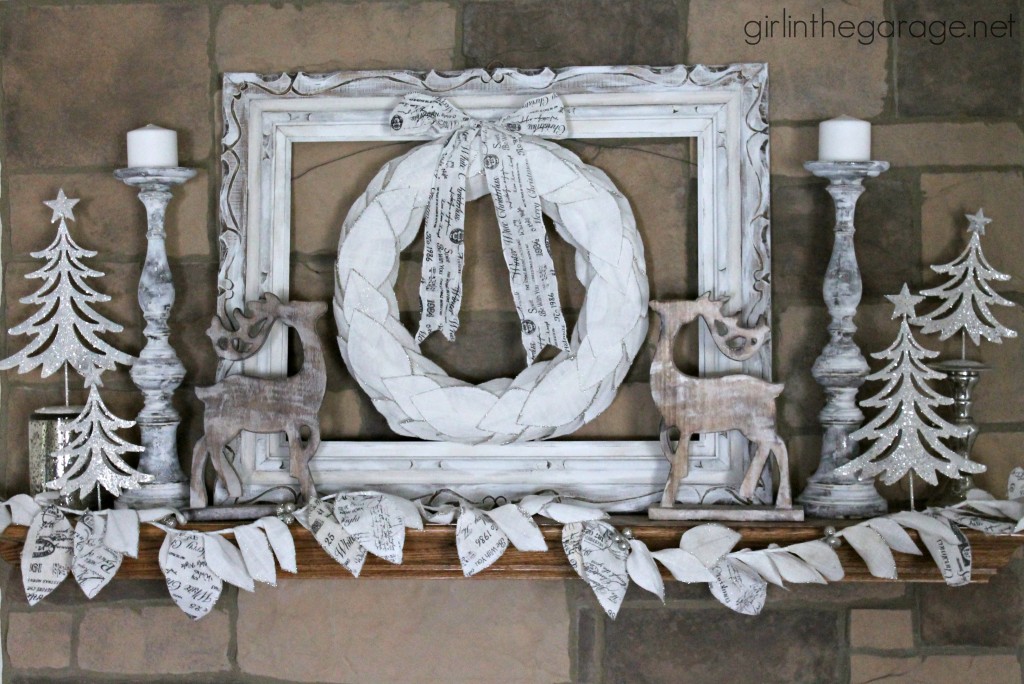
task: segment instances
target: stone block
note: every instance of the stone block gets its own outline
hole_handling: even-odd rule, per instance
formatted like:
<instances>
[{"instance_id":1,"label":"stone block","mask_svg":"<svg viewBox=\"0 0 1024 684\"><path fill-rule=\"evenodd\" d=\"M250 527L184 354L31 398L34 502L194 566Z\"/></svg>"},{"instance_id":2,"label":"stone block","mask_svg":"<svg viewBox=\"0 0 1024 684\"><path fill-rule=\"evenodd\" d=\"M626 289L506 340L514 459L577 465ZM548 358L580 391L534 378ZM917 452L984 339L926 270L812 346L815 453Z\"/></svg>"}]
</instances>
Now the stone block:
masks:
<instances>
[{"instance_id":1,"label":"stone block","mask_svg":"<svg viewBox=\"0 0 1024 684\"><path fill-rule=\"evenodd\" d=\"M889 650L913 649L914 645L913 613L909 610L890 610L858 609L850 612L850 647Z\"/></svg>"},{"instance_id":2,"label":"stone block","mask_svg":"<svg viewBox=\"0 0 1024 684\"><path fill-rule=\"evenodd\" d=\"M916 208L917 180L910 173L891 172L865 182L866 190L858 202L855 220L855 248L862 277L864 298L868 299L898 292L905 281L913 287L920 281L919 267L921 250ZM781 300L820 302L822 286L834 240L835 211L824 180L801 181L773 178L773 294Z\"/></svg>"},{"instance_id":3,"label":"stone block","mask_svg":"<svg viewBox=\"0 0 1024 684\"><path fill-rule=\"evenodd\" d=\"M1016 257L1023 235L1019 222L1020 209L1024 204L1024 175L1019 171L925 174L921 175L922 207L922 257L924 265L924 282L933 285L944 283L948 276L934 273L929 266L948 263L957 257L967 245L971 234L967 232L968 222L964 214L974 214L981 207L992 220L981 239L982 249L995 268L1011 276L1012 280L1004 282L992 281L992 286L999 291L1019 291L1024 288L1024 264ZM927 303L921 304L922 311L928 311ZM993 307L993 313L1000 312L1000 307Z\"/></svg>"},{"instance_id":4,"label":"stone block","mask_svg":"<svg viewBox=\"0 0 1024 684\"><path fill-rule=\"evenodd\" d=\"M169 323L171 334L169 340L186 368L185 385L213 385L218 360L209 337L205 334L216 311L217 281L217 265L212 262L189 262L172 265L171 272L176 294L175 302L170 314Z\"/></svg>"},{"instance_id":5,"label":"stone block","mask_svg":"<svg viewBox=\"0 0 1024 684\"><path fill-rule=\"evenodd\" d=\"M406 580L384 580L349 582L307 580L282 582L278 588L259 588L256 593L239 596L238 631L238 663L243 674L300 681L347 682L356 681L449 682L539 682L566 681L569 677L569 618L564 583L479 580L471 582L437 582ZM275 649L266 648L267 625L274 625ZM325 648L322 637L326 634L339 648Z\"/></svg>"},{"instance_id":6,"label":"stone block","mask_svg":"<svg viewBox=\"0 0 1024 684\"><path fill-rule=\"evenodd\" d=\"M409 5L397 2L359 2L354 4L274 5L229 5L220 12L216 28L215 60L219 72L248 71L267 73L290 71L318 72L344 69L449 69L457 66L455 53L457 21L455 8L446 2L426 2Z\"/></svg>"},{"instance_id":7,"label":"stone block","mask_svg":"<svg viewBox=\"0 0 1024 684\"><path fill-rule=\"evenodd\" d=\"M843 20L857 21L884 15L884 3L880 0L857 0L824 9L818 0L743 0L739 2L722 3L711 0L690 2L687 26L687 62L710 64L741 62L768 62L770 66L771 92L771 117L776 120L818 120L842 113L863 118L883 113L887 92L887 41L878 40L863 46L857 38L821 37L820 13L837 24ZM818 18L818 37L804 37L805 26L794 24L796 37L782 37L783 23L764 25L772 21L782 22L784 10L787 18L806 22L806 30L810 31L812 18Z\"/></svg>"},{"instance_id":8,"label":"stone block","mask_svg":"<svg viewBox=\"0 0 1024 684\"><path fill-rule=\"evenodd\" d=\"M837 614L829 610L803 610L767 611L756 617L738 615L723 607L694 610L685 608L648 610L640 606L626 605L615 621L606 621L604 649L604 681L637 681L637 673L643 673L643 681L674 683L721 681L797 682L837 681L840 665L836 644L839 632Z\"/></svg>"},{"instance_id":9,"label":"stone block","mask_svg":"<svg viewBox=\"0 0 1024 684\"><path fill-rule=\"evenodd\" d=\"M1020 447L1024 439L1024 434L1017 432L991 432L983 427L973 447L972 458L986 465L987 469L985 473L974 476L975 484L990 492L998 498L1005 498L1009 473L1016 467L1021 465Z\"/></svg>"},{"instance_id":10,"label":"stone block","mask_svg":"<svg viewBox=\"0 0 1024 684\"><path fill-rule=\"evenodd\" d=\"M144 601L155 601L164 602L169 598L166 583L162 580L142 580L115 578L92 599L88 599L72 576L71 575L46 597L42 605L47 607L62 606L89 605L93 606L112 602L125 601L137 602ZM23 581L19 566L11 566L11 582L7 591L4 595L4 601L13 606L28 606L23 589Z\"/></svg>"},{"instance_id":11,"label":"stone block","mask_svg":"<svg viewBox=\"0 0 1024 684\"><path fill-rule=\"evenodd\" d=\"M651 395L651 389L648 383L628 383L620 386L613 403L597 418L572 434L572 439L641 439L645 440L656 439L659 433L660 415Z\"/></svg>"},{"instance_id":12,"label":"stone block","mask_svg":"<svg viewBox=\"0 0 1024 684\"><path fill-rule=\"evenodd\" d=\"M873 127L873 156L879 159L890 161L894 168L917 166L966 166L1019 165L1024 163L1024 134L1019 126L1009 122L1001 123L975 122L965 123L930 122L916 123L887 124Z\"/></svg>"},{"instance_id":13,"label":"stone block","mask_svg":"<svg viewBox=\"0 0 1024 684\"><path fill-rule=\"evenodd\" d=\"M823 306L788 306L780 313L773 335L777 364L775 371L776 379L786 385L777 407L780 421L792 430L817 427L817 415L825 401L823 392L811 374L811 367L827 341L826 325L829 319Z\"/></svg>"},{"instance_id":14,"label":"stone block","mask_svg":"<svg viewBox=\"0 0 1024 684\"><path fill-rule=\"evenodd\" d=\"M364 400L358 391L354 390L327 391L320 412L320 426L322 440L355 439L361 437L360 430L362 422L361 415Z\"/></svg>"},{"instance_id":15,"label":"stone block","mask_svg":"<svg viewBox=\"0 0 1024 684\"><path fill-rule=\"evenodd\" d=\"M768 600L773 603L800 604L809 607L819 607L826 604L838 606L895 607L906 605L906 584L894 582L842 582L823 585L816 584L792 585L787 589L769 586Z\"/></svg>"},{"instance_id":16,"label":"stone block","mask_svg":"<svg viewBox=\"0 0 1024 684\"><path fill-rule=\"evenodd\" d=\"M1018 563L1002 570L987 583L954 588L938 584L918 587L922 644L929 646L948 646L1015 647L1022 641L1021 613L1024 605L1021 589L1021 579Z\"/></svg>"},{"instance_id":17,"label":"stone block","mask_svg":"<svg viewBox=\"0 0 1024 684\"><path fill-rule=\"evenodd\" d=\"M894 43L899 57L896 63L897 110L900 116L1014 116L1020 114L1023 54L1020 32L1014 33L1007 22L1016 14L1019 21L1019 6L1015 0L896 0L893 7L896 20L910 22ZM960 25L942 30L943 22L960 21ZM965 37L955 38L951 31L963 30Z\"/></svg>"},{"instance_id":18,"label":"stone block","mask_svg":"<svg viewBox=\"0 0 1024 684\"><path fill-rule=\"evenodd\" d=\"M647 0L626 4L605 0L586 2L579 0L550 0L543 2L519 1L506 3L469 2L463 10L463 52L467 66L486 67L496 62L512 67L525 68L557 67L578 65L635 64L667 65L681 62L681 19L675 3L668 0Z\"/></svg>"},{"instance_id":19,"label":"stone block","mask_svg":"<svg viewBox=\"0 0 1024 684\"><path fill-rule=\"evenodd\" d=\"M211 74L207 52L210 20L208 7L196 3L164 3L132 5L25 6L8 6L3 23L2 54L7 158L13 170L35 170L41 167L103 165L126 166L126 131L151 123L178 130L181 161L188 163L205 159L210 152L211 134L209 124Z\"/></svg>"},{"instance_id":20,"label":"stone block","mask_svg":"<svg viewBox=\"0 0 1024 684\"><path fill-rule=\"evenodd\" d=\"M32 612L11 612L8 618L6 646L9 666L20 669L66 668L71 664L73 616L69 613L53 611L36 610Z\"/></svg>"},{"instance_id":21,"label":"stone block","mask_svg":"<svg viewBox=\"0 0 1024 684\"><path fill-rule=\"evenodd\" d=\"M575 142L565 144L586 163L598 167L608 175L629 202L643 243L652 299L665 299L697 296L697 214L696 159L696 151L690 141L660 141L644 143L634 140L602 140L583 143Z\"/></svg>"},{"instance_id":22,"label":"stone block","mask_svg":"<svg viewBox=\"0 0 1024 684\"><path fill-rule=\"evenodd\" d=\"M74 209L76 221L68 224L72 237L84 248L99 252L97 259L131 259L144 260L147 246L145 208L138 198L136 190L125 185L106 172L59 174L13 174L10 178L11 232L12 250L15 255L24 255L44 248L51 242L57 226L50 223L51 211L41 203L55 197L58 188L63 188L69 197L81 199ZM167 250L169 258L188 257L208 257L212 252L208 216L208 179L205 171L200 171L194 179L176 189L167 214Z\"/></svg>"},{"instance_id":23,"label":"stone block","mask_svg":"<svg viewBox=\"0 0 1024 684\"><path fill-rule=\"evenodd\" d=\"M803 166L804 162L816 160L818 156L818 129L817 125L795 126L776 125L771 127L770 134L771 173L776 176L801 177L810 177L811 175Z\"/></svg>"},{"instance_id":24,"label":"stone block","mask_svg":"<svg viewBox=\"0 0 1024 684\"><path fill-rule=\"evenodd\" d=\"M401 156L420 143L377 142L299 143L293 146L292 198L293 252L308 255L329 255L334 258L338 251L341 226L354 203L366 190L369 183L385 163Z\"/></svg>"},{"instance_id":25,"label":"stone block","mask_svg":"<svg viewBox=\"0 0 1024 684\"><path fill-rule=\"evenodd\" d=\"M231 642L231 628L229 616L224 610L216 609L200 620L193 622L175 605L134 608L130 606L94 608L84 614L78 630L78 664L84 670L114 674L133 675L159 673L168 675L217 672L231 669L228 654Z\"/></svg>"},{"instance_id":26,"label":"stone block","mask_svg":"<svg viewBox=\"0 0 1024 684\"><path fill-rule=\"evenodd\" d=\"M1020 666L1015 655L934 655L911 657L894 657L856 654L851 657L850 684L871 684L877 682L928 682L932 684L958 684L969 680L973 684L1003 684L1020 681L1021 673Z\"/></svg>"}]
</instances>

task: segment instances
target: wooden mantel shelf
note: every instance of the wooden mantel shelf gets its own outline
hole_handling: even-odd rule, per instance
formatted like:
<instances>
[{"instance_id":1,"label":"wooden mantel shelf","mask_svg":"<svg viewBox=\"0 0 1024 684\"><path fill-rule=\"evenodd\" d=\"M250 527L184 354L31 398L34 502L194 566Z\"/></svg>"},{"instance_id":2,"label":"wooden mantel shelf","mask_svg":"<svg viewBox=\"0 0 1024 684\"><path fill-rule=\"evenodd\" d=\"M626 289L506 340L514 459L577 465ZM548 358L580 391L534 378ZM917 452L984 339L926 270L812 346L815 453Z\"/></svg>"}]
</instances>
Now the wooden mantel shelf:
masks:
<instances>
[{"instance_id":1,"label":"wooden mantel shelf","mask_svg":"<svg viewBox=\"0 0 1024 684\"><path fill-rule=\"evenodd\" d=\"M360 577L440 579L463 578L457 555L453 526L428 526L424 531L407 531L403 565L393 565L369 555ZM487 579L564 579L577 577L561 549L561 524L540 524L550 551L546 553L528 553L509 548L497 562L476 577ZM852 521L811 520L800 523L745 523L728 525L743 535L737 548L763 548L772 543L782 546L822 538L824 528L830 524L839 529ZM1024 542L1024 536L989 536L970 530L963 530L973 546L973 581L985 583L1009 562L1014 553ZM293 529L300 578L353 578L349 573L326 554L307 530L296 524ZM690 524L652 521L641 516L613 516L610 522L619 528L628 527L653 550L677 547L680 536ZM163 578L156 558L165 533L145 524L140 533L139 559L125 558L118 573L121 578L146 579ZM912 582L942 582L933 560L925 553L924 557L896 553L899 580ZM11 526L0 537L0 557L17 566L27 531L25 527ZM870 575L860 557L845 543L837 550L847 575L844 581L881 581ZM205 530L224 529L224 524L193 524L184 529Z\"/></svg>"}]
</instances>

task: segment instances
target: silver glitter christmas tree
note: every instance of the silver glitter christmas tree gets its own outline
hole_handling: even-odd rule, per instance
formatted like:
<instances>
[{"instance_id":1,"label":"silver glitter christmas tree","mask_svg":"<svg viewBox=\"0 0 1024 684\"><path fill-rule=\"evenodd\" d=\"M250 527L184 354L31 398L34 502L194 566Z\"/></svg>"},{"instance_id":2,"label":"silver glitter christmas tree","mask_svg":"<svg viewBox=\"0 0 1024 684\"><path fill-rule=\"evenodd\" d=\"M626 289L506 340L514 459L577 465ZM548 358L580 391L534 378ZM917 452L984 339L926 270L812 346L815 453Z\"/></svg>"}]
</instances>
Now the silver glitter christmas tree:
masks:
<instances>
[{"instance_id":1,"label":"silver glitter christmas tree","mask_svg":"<svg viewBox=\"0 0 1024 684\"><path fill-rule=\"evenodd\" d=\"M89 396L84 410L69 425L71 442L57 453L57 457L63 459L69 464L62 476L46 484L47 489L57 489L65 496L77 490L83 497L95 487L101 486L116 497L123 491L137 488L141 483L151 481L153 476L139 472L128 465L122 458L123 454L143 452L143 447L132 444L117 435L116 431L134 426L135 422L118 418L104 404L98 390L99 383L99 370L93 369L86 375L86 384L90 387Z\"/></svg>"},{"instance_id":2,"label":"silver glitter christmas tree","mask_svg":"<svg viewBox=\"0 0 1024 684\"><path fill-rule=\"evenodd\" d=\"M97 313L92 307L93 303L110 301L110 297L94 290L85 280L104 275L84 265L81 259L95 256L97 252L81 248L70 236L66 221L74 220L73 207L80 200L67 198L62 188L55 200L44 202L53 212L51 223L59 221L57 236L45 250L31 253L34 258L47 260L43 267L27 275L27 279L43 279L43 284L35 293L19 300L24 304L38 305L38 310L25 321L9 330L11 335L29 334L32 338L23 349L0 362L0 370L17 367L20 374L41 366L44 378L63 368L65 375L65 389L67 395L67 364L86 377L95 367L111 371L117 362L129 366L134 358L103 341L98 334L122 332L122 327Z\"/></svg>"},{"instance_id":3,"label":"silver glitter christmas tree","mask_svg":"<svg viewBox=\"0 0 1024 684\"><path fill-rule=\"evenodd\" d=\"M967 215L971 237L965 250L951 263L930 267L937 273L950 275L950 279L941 286L921 291L922 296L939 298L942 302L935 310L913 319L914 325L920 326L925 334L940 333L940 340L946 340L958 332L970 337L973 345L979 345L981 336L991 342L1001 343L1002 339L1016 337L1016 333L1002 325L990 311L990 306L1015 306L1012 302L998 295L990 285L990 281L1007 281L1011 277L994 269L983 254L980 239L991 219L984 216L983 208L973 215ZM965 344L962 344L962 356L966 356Z\"/></svg>"},{"instance_id":4,"label":"silver glitter christmas tree","mask_svg":"<svg viewBox=\"0 0 1024 684\"><path fill-rule=\"evenodd\" d=\"M872 354L873 358L889 360L887 365L866 379L884 381L885 385L878 394L861 402L861 406L881 409L873 419L850 436L856 440L874 440L871 449L835 471L842 475L857 474L859 478L880 476L885 484L892 484L910 473L911 479L911 503L913 507L913 473L933 485L938 483L936 472L956 479L960 472L975 473L984 472L985 466L965 459L943 443L943 439L965 436L964 429L947 422L936 413L934 407L952 405L952 400L933 389L927 382L944 378L945 374L926 367L924 360L936 357L938 353L921 347L912 334L908 320L915 317L915 307L924 297L911 295L905 283L900 295L886 297L895 305L893 318L901 318L899 333L894 343L884 351Z\"/></svg>"}]
</instances>

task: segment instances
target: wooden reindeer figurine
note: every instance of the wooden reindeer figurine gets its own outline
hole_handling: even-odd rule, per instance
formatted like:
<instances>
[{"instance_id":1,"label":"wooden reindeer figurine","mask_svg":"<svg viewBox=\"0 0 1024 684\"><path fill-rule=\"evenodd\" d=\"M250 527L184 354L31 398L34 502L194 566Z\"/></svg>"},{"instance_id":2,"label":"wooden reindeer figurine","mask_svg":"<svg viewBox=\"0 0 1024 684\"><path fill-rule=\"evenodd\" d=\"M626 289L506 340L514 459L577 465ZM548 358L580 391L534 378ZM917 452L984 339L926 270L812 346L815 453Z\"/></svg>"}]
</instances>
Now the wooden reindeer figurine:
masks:
<instances>
[{"instance_id":1,"label":"wooden reindeer figurine","mask_svg":"<svg viewBox=\"0 0 1024 684\"><path fill-rule=\"evenodd\" d=\"M195 389L197 396L205 404L204 434L194 448L191 481L191 505L195 508L205 507L208 502L205 481L205 465L211 459L218 479L224 486L229 497L239 497L243 494L241 482L224 449L242 430L259 433L286 433L289 445L291 475L299 480L302 494L307 500L316 495L309 464L320 444L318 413L326 391L326 372L322 348L315 329L316 323L326 312L328 306L321 302L283 302L270 293L247 305L248 314L236 310L237 327L231 331L215 316L207 334L213 342L217 355L226 360L245 360L260 351L276 320L296 330L302 346L303 366L299 374L279 379L232 375L209 387Z\"/></svg>"},{"instance_id":2,"label":"wooden reindeer figurine","mask_svg":"<svg viewBox=\"0 0 1024 684\"><path fill-rule=\"evenodd\" d=\"M723 301L716 301L705 295L694 301L652 301L650 305L660 318L660 334L651 368L652 395L663 419L660 437L663 453L672 465L661 505L649 508L649 517L657 519L803 520L802 508L793 508L786 446L777 433L775 401L784 387L749 375L734 375L712 378L688 377L678 369L673 360L673 347L680 328L700 317L704 319L719 350L731 359L739 362L752 358L762 347L769 335L768 326L743 328L735 317L724 316L721 310ZM689 474L689 439L693 434L739 430L756 448L739 490L740 497L751 499L770 454L774 454L780 473L780 483L775 507L677 506L676 498L680 481ZM678 446L673 451L669 432L674 427L680 432Z\"/></svg>"}]
</instances>

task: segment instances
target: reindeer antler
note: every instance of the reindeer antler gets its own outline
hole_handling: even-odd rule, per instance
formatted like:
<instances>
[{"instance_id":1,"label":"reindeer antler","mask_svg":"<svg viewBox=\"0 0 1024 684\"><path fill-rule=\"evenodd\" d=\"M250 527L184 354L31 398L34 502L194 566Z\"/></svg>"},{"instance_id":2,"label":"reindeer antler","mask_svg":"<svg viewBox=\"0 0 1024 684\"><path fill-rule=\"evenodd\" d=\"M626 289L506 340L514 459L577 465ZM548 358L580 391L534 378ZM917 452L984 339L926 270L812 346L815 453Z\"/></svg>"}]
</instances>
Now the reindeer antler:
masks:
<instances>
[{"instance_id":1,"label":"reindeer antler","mask_svg":"<svg viewBox=\"0 0 1024 684\"><path fill-rule=\"evenodd\" d=\"M277 309L282 304L278 297L270 293L266 293L258 300L247 302L245 311L236 308L228 318L229 329L217 315L212 320L211 325L206 333L213 343L216 354L223 359L233 361L243 360L249 358L258 352L265 342L277 316Z\"/></svg>"},{"instance_id":2,"label":"reindeer antler","mask_svg":"<svg viewBox=\"0 0 1024 684\"><path fill-rule=\"evenodd\" d=\"M736 361L744 361L754 356L766 341L770 333L770 328L762 322L751 329L742 325L737 316L725 316L721 311L728 298L713 301L709 294L703 294L698 301L709 305L702 307L701 313L709 327L716 345L723 354Z\"/></svg>"}]
</instances>

